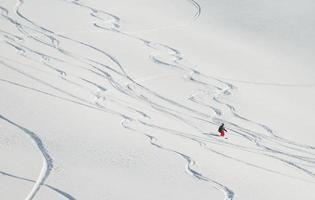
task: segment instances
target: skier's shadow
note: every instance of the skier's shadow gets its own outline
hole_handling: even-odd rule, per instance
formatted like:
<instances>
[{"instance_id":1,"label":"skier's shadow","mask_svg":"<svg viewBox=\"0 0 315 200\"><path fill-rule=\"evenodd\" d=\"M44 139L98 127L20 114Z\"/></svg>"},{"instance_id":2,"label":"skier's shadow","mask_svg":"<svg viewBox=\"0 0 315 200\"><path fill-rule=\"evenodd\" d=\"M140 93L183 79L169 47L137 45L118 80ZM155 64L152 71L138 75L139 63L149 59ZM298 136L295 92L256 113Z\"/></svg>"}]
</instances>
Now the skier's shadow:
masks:
<instances>
[{"instance_id":1,"label":"skier's shadow","mask_svg":"<svg viewBox=\"0 0 315 200\"><path fill-rule=\"evenodd\" d=\"M213 136L216 137L227 139L229 139L227 137L223 137L218 134L214 133L203 133L208 136L213 137Z\"/></svg>"},{"instance_id":2,"label":"skier's shadow","mask_svg":"<svg viewBox=\"0 0 315 200\"><path fill-rule=\"evenodd\" d=\"M219 134L211 133L204 133L205 135L210 136L220 137L220 135Z\"/></svg>"}]
</instances>

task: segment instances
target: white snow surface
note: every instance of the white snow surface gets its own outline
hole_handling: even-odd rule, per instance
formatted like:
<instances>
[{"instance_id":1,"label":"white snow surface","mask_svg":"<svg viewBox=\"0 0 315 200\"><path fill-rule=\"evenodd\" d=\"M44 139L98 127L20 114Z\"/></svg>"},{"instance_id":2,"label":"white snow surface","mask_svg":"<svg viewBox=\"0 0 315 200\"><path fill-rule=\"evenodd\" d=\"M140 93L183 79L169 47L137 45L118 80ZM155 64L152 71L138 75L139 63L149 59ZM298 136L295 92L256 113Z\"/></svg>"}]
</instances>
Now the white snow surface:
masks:
<instances>
[{"instance_id":1,"label":"white snow surface","mask_svg":"<svg viewBox=\"0 0 315 200\"><path fill-rule=\"evenodd\" d=\"M241 1L225 0L62 0L1 0L0 7L0 200L83 200L201 200L205 199L220 200L280 200L315 199L315 67L315 25L315 2L310 0L245 0ZM225 138L218 137L217 129L222 122L228 131Z\"/></svg>"}]
</instances>

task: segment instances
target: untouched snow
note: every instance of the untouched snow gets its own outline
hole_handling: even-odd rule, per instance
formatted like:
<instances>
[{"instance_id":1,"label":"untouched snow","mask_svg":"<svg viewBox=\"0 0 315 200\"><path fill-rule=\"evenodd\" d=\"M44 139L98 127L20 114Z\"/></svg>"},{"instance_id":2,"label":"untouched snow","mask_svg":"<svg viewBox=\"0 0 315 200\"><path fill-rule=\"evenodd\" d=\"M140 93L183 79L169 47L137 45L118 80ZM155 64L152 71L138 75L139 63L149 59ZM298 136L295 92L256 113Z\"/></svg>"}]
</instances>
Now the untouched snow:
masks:
<instances>
[{"instance_id":1,"label":"untouched snow","mask_svg":"<svg viewBox=\"0 0 315 200\"><path fill-rule=\"evenodd\" d=\"M2 0L0 4L0 141L0 199L49 200L75 199L108 200L128 199L173 200L209 199L278 200L315 199L315 126L314 122L315 100L314 16L315 2L307 0L291 1L174 0L95 1L61 0ZM227 139L218 137L217 128L223 122L227 125Z\"/></svg>"}]
</instances>

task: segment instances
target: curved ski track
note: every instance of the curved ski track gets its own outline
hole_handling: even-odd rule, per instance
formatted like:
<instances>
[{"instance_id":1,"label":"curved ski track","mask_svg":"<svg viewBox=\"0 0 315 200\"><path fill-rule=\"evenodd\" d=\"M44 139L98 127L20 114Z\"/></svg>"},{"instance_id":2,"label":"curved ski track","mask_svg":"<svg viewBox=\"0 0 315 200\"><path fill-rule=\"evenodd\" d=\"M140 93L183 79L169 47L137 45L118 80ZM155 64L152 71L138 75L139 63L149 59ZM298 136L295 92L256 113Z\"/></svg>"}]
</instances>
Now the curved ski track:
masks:
<instances>
[{"instance_id":1,"label":"curved ski track","mask_svg":"<svg viewBox=\"0 0 315 200\"><path fill-rule=\"evenodd\" d=\"M122 118L121 127L142 134L148 138L151 145L162 150L175 154L186 161L186 172L193 177L205 182L223 192L226 199L232 200L236 196L235 192L225 184L204 175L193 167L198 165L191 156L176 150L176 146L170 148L158 143L158 138L134 126L138 125L157 130L198 143L204 150L238 162L270 172L293 178L298 178L241 160L235 157L230 156L209 147L211 143L219 144L234 149L246 151L277 160L306 174L315 179L315 147L301 144L277 136L270 127L251 120L239 115L234 107L224 101L226 96L230 95L236 87L225 81L204 74L193 69L193 65L174 48L167 45L155 42L121 31L121 19L112 13L89 6L78 0L59 0L65 3L86 9L95 20L93 25L95 30L112 32L124 37L140 42L151 50L150 59L156 64L167 68L172 71L176 70L184 78L192 83L197 85L200 89L192 94L187 100L213 111L211 114L191 108L156 92L130 77L125 69L115 56L96 46L50 30L43 25L39 25L23 14L22 8L27 2L18 0L14 12L10 14L9 9L0 6L0 22L12 25L16 28L15 33L0 29L0 36L3 44L10 48L15 49L17 54L42 66L41 69L20 63L5 57L0 56L0 65L50 88L63 95L61 96L24 85L13 80L1 79L1 83L21 88L60 100L119 116ZM0 174L23 181L34 182L34 187L25 199L32 200L41 186L46 186L68 199L74 199L71 195L44 183L53 167L53 161L39 136L31 131L0 115L1 119L21 130L35 142L44 159L42 171L36 181L1 172ZM205 131L199 128L197 122L201 122L213 125L219 125L222 121L226 124L232 134L242 137L255 146L255 148L233 143L233 142L221 140L213 134L205 134ZM152 110L171 118L176 122L180 122L194 129L196 133L183 132L159 125L148 112ZM54 77L59 82L70 85L86 93L88 97L82 97L71 91L59 87L31 73L29 69ZM64 48L63 43L76 45L82 49L96 52L106 59L106 63L102 60L73 52L71 48ZM261 130L250 130L241 125L224 120L224 114L226 110L243 123L257 126ZM201 13L201 7L195 0L189 0L196 9L193 20L197 20ZM81 70L96 78L92 79L78 75L66 66ZM24 41L32 41L43 47L44 51L38 51ZM118 105L121 109L114 110L106 106L105 102ZM119 95L115 96L106 94L107 90L115 90ZM147 110L135 106L132 102L142 103ZM51 50L59 56L50 55ZM205 103L204 98L212 100Z\"/></svg>"},{"instance_id":2,"label":"curved ski track","mask_svg":"<svg viewBox=\"0 0 315 200\"><path fill-rule=\"evenodd\" d=\"M29 136L32 140L37 146L41 153L43 158L43 163L41 171L38 178L35 182L34 186L25 199L26 200L34 199L33 198L37 192L44 183L53 167L53 161L44 145L42 141L37 134L10 120L0 114L0 119L5 121L11 125L19 129Z\"/></svg>"}]
</instances>

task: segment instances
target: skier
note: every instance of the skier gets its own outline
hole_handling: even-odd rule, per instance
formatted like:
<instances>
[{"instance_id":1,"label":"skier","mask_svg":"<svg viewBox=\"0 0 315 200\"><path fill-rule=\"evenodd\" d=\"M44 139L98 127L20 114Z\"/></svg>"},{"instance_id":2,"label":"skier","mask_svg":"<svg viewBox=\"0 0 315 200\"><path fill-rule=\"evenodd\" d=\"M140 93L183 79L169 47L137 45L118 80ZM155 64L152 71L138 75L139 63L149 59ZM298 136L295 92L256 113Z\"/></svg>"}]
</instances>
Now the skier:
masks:
<instances>
[{"instance_id":1,"label":"skier","mask_svg":"<svg viewBox=\"0 0 315 200\"><path fill-rule=\"evenodd\" d=\"M221 137L224 137L225 133L225 130L227 133L227 131L224 127L224 123L222 123L219 128L218 131L219 132Z\"/></svg>"}]
</instances>

